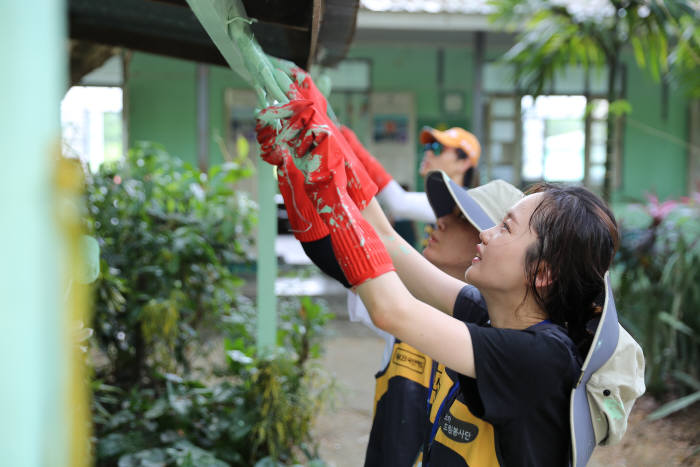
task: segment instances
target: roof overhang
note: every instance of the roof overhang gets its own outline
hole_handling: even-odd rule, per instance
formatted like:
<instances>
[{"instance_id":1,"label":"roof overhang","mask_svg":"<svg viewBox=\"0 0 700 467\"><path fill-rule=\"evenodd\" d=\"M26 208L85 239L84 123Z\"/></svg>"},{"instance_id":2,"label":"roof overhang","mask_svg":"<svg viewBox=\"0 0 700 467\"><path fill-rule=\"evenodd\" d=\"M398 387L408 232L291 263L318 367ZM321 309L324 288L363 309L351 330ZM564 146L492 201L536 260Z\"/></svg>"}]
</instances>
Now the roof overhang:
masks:
<instances>
[{"instance_id":1,"label":"roof overhang","mask_svg":"<svg viewBox=\"0 0 700 467\"><path fill-rule=\"evenodd\" d=\"M68 0L69 34L71 39L121 47L225 66L226 62L187 4L185 0ZM261 46L268 54L293 61L304 68L308 68L312 63L331 66L344 58L354 35L356 15L360 0L242 0L248 16L257 20L251 27Z\"/></svg>"}]
</instances>

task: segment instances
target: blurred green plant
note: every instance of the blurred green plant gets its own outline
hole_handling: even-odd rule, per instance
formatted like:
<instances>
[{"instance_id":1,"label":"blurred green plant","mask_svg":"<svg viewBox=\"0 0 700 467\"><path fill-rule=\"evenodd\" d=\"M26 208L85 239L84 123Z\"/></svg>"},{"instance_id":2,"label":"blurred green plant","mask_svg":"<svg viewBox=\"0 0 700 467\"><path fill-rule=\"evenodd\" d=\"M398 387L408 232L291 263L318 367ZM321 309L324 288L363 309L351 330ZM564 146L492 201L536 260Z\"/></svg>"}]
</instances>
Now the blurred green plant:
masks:
<instances>
[{"instance_id":1,"label":"blurred green plant","mask_svg":"<svg viewBox=\"0 0 700 467\"><path fill-rule=\"evenodd\" d=\"M614 149L618 138L616 129L621 110L629 111L629 104L624 102L623 88L620 84L622 49L631 44L638 67L648 70L657 83L661 78L670 81L674 79L693 96L700 96L700 81L697 70L700 65L700 11L693 0L676 0L669 2L658 0L612 0L596 3L594 9L587 2L564 2L553 0L489 0L494 10L490 18L509 30L518 32L516 44L503 56L503 60L514 67L514 80L521 92L540 95L546 86L554 83L555 75L571 65L581 66L585 70L607 66L607 100L617 112L607 112L607 142L603 197L608 201L612 188L611 173Z\"/></svg>"},{"instance_id":2,"label":"blurred green plant","mask_svg":"<svg viewBox=\"0 0 700 467\"><path fill-rule=\"evenodd\" d=\"M95 174L86 174L89 212L89 229L99 241L102 252L100 279L96 282L95 337L110 362L112 380L105 382L129 387L155 371L166 372L189 368L185 352L198 327L213 322L231 310L237 296L236 287L242 283L228 270L231 263L249 261L254 241L252 229L256 221L256 205L245 194L235 190L233 184L250 174L250 169L238 163L214 167L206 174L168 154L157 145L143 144L131 150L124 161L104 166Z\"/></svg>"},{"instance_id":3,"label":"blurred green plant","mask_svg":"<svg viewBox=\"0 0 700 467\"><path fill-rule=\"evenodd\" d=\"M692 198L659 202L656 197L651 196L647 205L630 205L618 214L622 225L622 239L616 262L615 280L616 300L619 304L622 324L638 339L644 350L646 362L647 390L655 397L673 398L649 416L655 420L690 405L700 399L700 194L696 192Z\"/></svg>"},{"instance_id":4,"label":"blurred green plant","mask_svg":"<svg viewBox=\"0 0 700 467\"><path fill-rule=\"evenodd\" d=\"M94 333L91 340L94 438L96 465L141 466L212 466L289 465L302 455L314 465L322 465L309 432L315 416L332 391L332 383L317 365L324 325L331 316L324 306L306 298L281 301L276 351L260 356L255 346L256 307L237 291L242 282L232 272L232 264L249 262L254 241L252 229L256 222L256 205L233 185L250 174L250 168L237 159L203 172L169 155L158 145L142 144L131 150L125 160L101 167L96 174L87 174L88 228L101 246L101 273L95 284Z\"/></svg>"}]
</instances>

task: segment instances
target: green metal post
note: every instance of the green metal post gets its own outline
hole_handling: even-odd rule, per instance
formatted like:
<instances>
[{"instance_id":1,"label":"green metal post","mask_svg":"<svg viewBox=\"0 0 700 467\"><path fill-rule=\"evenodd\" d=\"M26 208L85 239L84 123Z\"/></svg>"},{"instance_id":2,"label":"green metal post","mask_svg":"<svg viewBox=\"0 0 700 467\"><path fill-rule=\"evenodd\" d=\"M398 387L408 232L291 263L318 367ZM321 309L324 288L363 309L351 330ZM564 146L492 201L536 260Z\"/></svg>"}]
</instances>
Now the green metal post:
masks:
<instances>
[{"instance_id":1,"label":"green metal post","mask_svg":"<svg viewBox=\"0 0 700 467\"><path fill-rule=\"evenodd\" d=\"M261 162L258 166L258 194L259 212L258 235L257 280L257 302L258 308L257 339L259 351L263 351L275 347L277 319L276 315L277 303L275 291L275 280L277 276L277 261L275 247L275 240L277 233L277 225L276 206L274 199L276 185L272 166Z\"/></svg>"},{"instance_id":2,"label":"green metal post","mask_svg":"<svg viewBox=\"0 0 700 467\"><path fill-rule=\"evenodd\" d=\"M69 412L66 395L68 347L65 338L66 319L60 269L61 262L55 207L53 203L56 184L54 177L55 157L60 149L60 101L67 84L66 62L65 3L61 0L36 0L32 1L5 1L0 4L0 15L3 19L2 39L0 43L0 61L3 65L0 81L3 102L0 108L0 152L2 159L0 174L0 218L4 227L0 230L0 379L0 464L15 467L68 466Z\"/></svg>"}]
</instances>

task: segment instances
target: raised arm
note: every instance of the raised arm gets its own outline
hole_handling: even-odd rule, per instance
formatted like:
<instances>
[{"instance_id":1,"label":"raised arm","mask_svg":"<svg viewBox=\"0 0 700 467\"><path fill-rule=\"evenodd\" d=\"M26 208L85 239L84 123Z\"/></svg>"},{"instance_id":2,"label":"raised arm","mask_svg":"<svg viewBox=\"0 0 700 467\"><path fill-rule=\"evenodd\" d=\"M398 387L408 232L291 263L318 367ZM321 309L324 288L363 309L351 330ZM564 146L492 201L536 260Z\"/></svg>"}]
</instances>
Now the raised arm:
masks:
<instances>
[{"instance_id":1,"label":"raised arm","mask_svg":"<svg viewBox=\"0 0 700 467\"><path fill-rule=\"evenodd\" d=\"M373 321L376 326L406 342L432 358L457 372L475 378L474 354L470 332L464 323L415 298L408 290L395 272L390 272L364 282L357 287L357 291L368 310Z\"/></svg>"}]
</instances>

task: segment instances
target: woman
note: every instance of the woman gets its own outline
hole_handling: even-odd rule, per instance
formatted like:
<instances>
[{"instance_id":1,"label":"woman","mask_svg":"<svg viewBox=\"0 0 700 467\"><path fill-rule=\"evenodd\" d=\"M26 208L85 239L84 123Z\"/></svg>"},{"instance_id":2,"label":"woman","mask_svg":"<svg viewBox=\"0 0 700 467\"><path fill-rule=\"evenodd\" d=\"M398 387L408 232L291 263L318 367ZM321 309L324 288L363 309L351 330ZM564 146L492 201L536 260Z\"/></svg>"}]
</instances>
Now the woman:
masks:
<instances>
[{"instance_id":1,"label":"woman","mask_svg":"<svg viewBox=\"0 0 700 467\"><path fill-rule=\"evenodd\" d=\"M420 165L419 172L421 176L426 177L429 172L437 170L442 170L459 185L466 188L478 186L479 184L477 169L481 151L481 147L477 138L470 132L459 127L455 127L442 131L427 126L422 129L418 139L424 147L424 156Z\"/></svg>"},{"instance_id":2,"label":"woman","mask_svg":"<svg viewBox=\"0 0 700 467\"><path fill-rule=\"evenodd\" d=\"M594 302L604 289L603 277L610 264L616 247L617 231L614 217L599 199L583 188L542 186L513 207L500 225L481 233L476 255L465 274L466 281L477 288L486 302L488 313L481 307L470 287L437 273L413 255L403 253L392 245L397 242L379 215L373 221L378 233L385 238L399 275L385 274L360 284L358 290L376 325L409 343L458 373L462 393L471 412L494 425L498 459L502 465L567 465L569 450L569 395L579 371L578 363L570 355L579 355L573 342L585 348L587 334L584 325L595 313ZM429 304L449 314L453 309L471 313L466 324L437 311Z\"/></svg>"},{"instance_id":3,"label":"woman","mask_svg":"<svg viewBox=\"0 0 700 467\"><path fill-rule=\"evenodd\" d=\"M376 325L459 373L460 389L471 412L494 426L496 455L502 465L567 465L569 461L569 395L579 371L577 346L586 349L586 322L597 312L594 303L604 289L604 274L610 266L619 236L613 214L598 197L581 187L539 186L509 210L501 224L481 233L477 253L464 276L469 285L442 272L406 244L393 230L374 200L361 213L347 192L342 145L338 145L321 112L316 111L310 101L299 100L272 111L284 121L276 143L286 145L295 156L293 161L306 177L305 189L330 233L333 250L348 281L356 286ZM467 323L450 316L458 309Z\"/></svg>"}]
</instances>

